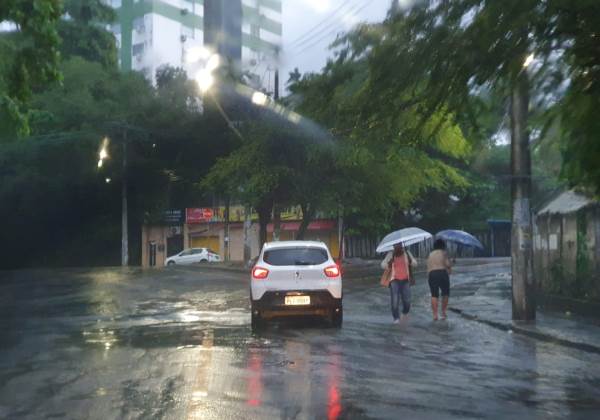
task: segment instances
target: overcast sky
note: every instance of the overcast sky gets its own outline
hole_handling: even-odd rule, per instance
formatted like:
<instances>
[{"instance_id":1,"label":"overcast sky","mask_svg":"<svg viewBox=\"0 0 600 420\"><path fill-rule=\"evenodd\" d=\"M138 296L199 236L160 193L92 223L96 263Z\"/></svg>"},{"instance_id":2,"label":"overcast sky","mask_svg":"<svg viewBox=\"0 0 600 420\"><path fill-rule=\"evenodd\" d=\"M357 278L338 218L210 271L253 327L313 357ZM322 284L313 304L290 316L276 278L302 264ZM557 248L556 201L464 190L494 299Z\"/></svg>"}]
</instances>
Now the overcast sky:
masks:
<instances>
[{"instance_id":1,"label":"overcast sky","mask_svg":"<svg viewBox=\"0 0 600 420\"><path fill-rule=\"evenodd\" d=\"M383 20L392 0L283 0L282 9L283 41L281 71L281 81L283 87L287 80L289 72L298 67L301 73L320 70L325 64L327 57L332 55L327 47L335 40L337 32L342 32L363 21L379 21Z\"/></svg>"}]
</instances>

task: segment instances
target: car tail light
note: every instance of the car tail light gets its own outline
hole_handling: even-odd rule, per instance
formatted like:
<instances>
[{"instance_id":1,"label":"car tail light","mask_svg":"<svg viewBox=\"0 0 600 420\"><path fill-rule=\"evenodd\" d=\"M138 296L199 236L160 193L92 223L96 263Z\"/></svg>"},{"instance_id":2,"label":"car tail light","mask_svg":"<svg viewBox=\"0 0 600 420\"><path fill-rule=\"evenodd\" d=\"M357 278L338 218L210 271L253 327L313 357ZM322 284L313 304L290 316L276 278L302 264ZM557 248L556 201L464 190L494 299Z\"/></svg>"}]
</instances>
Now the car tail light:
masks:
<instances>
[{"instance_id":1,"label":"car tail light","mask_svg":"<svg viewBox=\"0 0 600 420\"><path fill-rule=\"evenodd\" d=\"M331 278L338 277L340 274L340 270L338 265L335 265L327 267L324 270L324 272L326 276Z\"/></svg>"},{"instance_id":2,"label":"car tail light","mask_svg":"<svg viewBox=\"0 0 600 420\"><path fill-rule=\"evenodd\" d=\"M264 279L268 277L269 272L270 271L265 268L259 267L254 267L253 271L252 272L252 277L255 279Z\"/></svg>"}]
</instances>

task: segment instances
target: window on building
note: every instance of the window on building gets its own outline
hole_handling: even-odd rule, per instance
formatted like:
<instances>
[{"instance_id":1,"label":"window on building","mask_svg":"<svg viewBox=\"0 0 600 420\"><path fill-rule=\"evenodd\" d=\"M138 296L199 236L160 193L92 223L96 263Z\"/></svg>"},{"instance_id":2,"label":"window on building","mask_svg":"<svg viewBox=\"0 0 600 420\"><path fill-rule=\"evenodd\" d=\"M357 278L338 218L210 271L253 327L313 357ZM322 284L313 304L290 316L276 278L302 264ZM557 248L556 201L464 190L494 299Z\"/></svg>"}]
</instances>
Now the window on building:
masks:
<instances>
[{"instance_id":1,"label":"window on building","mask_svg":"<svg viewBox=\"0 0 600 420\"><path fill-rule=\"evenodd\" d=\"M182 37L185 37L185 39L194 39L194 29L189 27L185 25L182 25L181 28L181 33Z\"/></svg>"},{"instance_id":2,"label":"window on building","mask_svg":"<svg viewBox=\"0 0 600 420\"><path fill-rule=\"evenodd\" d=\"M132 52L133 56L138 56L143 54L144 52L144 43L136 43L138 44L134 44L132 48Z\"/></svg>"},{"instance_id":3,"label":"window on building","mask_svg":"<svg viewBox=\"0 0 600 420\"><path fill-rule=\"evenodd\" d=\"M145 31L145 27L144 18L142 17L138 17L133 20L133 28L139 33L141 33Z\"/></svg>"}]
</instances>

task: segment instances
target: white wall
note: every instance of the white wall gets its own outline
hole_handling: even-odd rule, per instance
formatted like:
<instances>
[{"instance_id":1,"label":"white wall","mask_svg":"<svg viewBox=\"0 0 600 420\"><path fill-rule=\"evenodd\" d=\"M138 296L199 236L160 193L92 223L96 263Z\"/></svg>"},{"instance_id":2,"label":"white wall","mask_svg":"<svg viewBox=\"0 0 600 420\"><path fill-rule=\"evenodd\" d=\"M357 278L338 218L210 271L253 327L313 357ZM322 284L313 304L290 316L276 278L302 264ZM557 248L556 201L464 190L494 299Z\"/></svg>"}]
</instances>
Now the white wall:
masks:
<instances>
[{"instance_id":1,"label":"white wall","mask_svg":"<svg viewBox=\"0 0 600 420\"><path fill-rule=\"evenodd\" d=\"M143 31L138 31L135 24L132 35L132 50L134 45L144 45L144 52L138 56L132 56L132 66L133 70L144 72L154 83L155 71L162 65L167 64L177 67L190 67L185 65L185 51L195 47L203 45L203 30L188 28L176 21L171 20L157 14L148 14L143 17ZM243 68L259 76L264 87L271 91L273 87L273 73L277 65L276 58L264 52L253 51L246 47L242 47L242 64ZM162 0L167 3L178 8L192 11L199 16L203 16L203 5L186 0ZM280 46L281 37L261 29L260 38ZM266 8L261 8L259 12L275 20L281 21L281 15ZM242 31L249 34L251 26L247 23L243 23ZM244 4L256 6L258 0L243 0ZM186 35L184 43L180 40L182 35ZM118 34L117 38L120 43L120 38ZM268 83L270 75L271 83Z\"/></svg>"}]
</instances>

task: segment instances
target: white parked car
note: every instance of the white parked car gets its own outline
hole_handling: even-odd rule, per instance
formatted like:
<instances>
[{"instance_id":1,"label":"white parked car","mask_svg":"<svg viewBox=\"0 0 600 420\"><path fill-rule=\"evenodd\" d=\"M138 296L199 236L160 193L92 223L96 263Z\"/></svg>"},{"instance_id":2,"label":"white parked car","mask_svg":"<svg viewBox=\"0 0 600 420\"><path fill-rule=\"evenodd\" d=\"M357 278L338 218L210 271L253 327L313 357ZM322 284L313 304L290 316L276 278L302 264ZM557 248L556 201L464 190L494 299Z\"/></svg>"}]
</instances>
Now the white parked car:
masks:
<instances>
[{"instance_id":1,"label":"white parked car","mask_svg":"<svg viewBox=\"0 0 600 420\"><path fill-rule=\"evenodd\" d=\"M222 260L218 254L207 248L192 248L184 250L177 254L167 258L165 261L165 266L180 265L188 265L197 263L214 262L219 262Z\"/></svg>"},{"instance_id":2,"label":"white parked car","mask_svg":"<svg viewBox=\"0 0 600 420\"><path fill-rule=\"evenodd\" d=\"M252 328L257 329L270 319L281 316L316 315L325 317L336 327L341 327L343 319L342 294L342 280L340 268L333 259L326 245L320 242L298 241L282 241L265 244L252 270L250 291Z\"/></svg>"}]
</instances>

